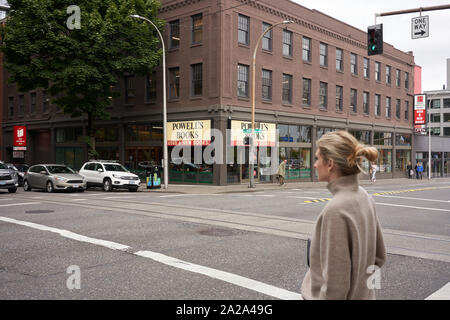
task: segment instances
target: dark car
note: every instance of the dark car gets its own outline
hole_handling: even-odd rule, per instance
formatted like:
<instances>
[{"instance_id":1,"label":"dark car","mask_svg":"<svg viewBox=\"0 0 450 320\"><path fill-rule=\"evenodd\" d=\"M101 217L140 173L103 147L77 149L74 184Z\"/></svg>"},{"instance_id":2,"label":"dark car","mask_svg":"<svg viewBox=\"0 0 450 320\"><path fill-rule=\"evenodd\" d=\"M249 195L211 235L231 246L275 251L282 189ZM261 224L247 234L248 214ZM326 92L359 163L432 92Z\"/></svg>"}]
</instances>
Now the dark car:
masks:
<instances>
[{"instance_id":1,"label":"dark car","mask_svg":"<svg viewBox=\"0 0 450 320\"><path fill-rule=\"evenodd\" d=\"M25 173L26 173L29 168L29 166L25 164L18 164L6 163L6 164L8 167L16 172L18 179L19 186L23 186L23 182Z\"/></svg>"}]
</instances>

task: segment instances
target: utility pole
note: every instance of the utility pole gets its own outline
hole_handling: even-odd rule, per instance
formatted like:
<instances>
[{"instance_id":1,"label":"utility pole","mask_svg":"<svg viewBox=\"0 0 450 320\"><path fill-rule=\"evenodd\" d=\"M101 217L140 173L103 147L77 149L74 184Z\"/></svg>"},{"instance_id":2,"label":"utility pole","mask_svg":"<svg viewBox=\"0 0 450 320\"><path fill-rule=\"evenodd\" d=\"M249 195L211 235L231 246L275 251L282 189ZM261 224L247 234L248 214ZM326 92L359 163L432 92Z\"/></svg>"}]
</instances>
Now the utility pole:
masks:
<instances>
[{"instance_id":1,"label":"utility pole","mask_svg":"<svg viewBox=\"0 0 450 320\"><path fill-rule=\"evenodd\" d=\"M414 9L410 9L381 13L375 13L375 25L376 23L376 18L379 17L394 15L405 14L410 13L427 11L440 10L450 9L450 4L448 5L443 5L427 7L421 7Z\"/></svg>"}]
</instances>

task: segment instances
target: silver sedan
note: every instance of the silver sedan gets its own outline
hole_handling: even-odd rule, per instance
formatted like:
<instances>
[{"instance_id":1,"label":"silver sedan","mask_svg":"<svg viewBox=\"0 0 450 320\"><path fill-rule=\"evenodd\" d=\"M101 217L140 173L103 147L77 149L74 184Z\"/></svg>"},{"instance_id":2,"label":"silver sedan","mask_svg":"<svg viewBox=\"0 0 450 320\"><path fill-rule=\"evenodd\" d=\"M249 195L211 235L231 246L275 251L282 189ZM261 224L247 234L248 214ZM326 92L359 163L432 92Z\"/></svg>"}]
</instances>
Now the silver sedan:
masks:
<instances>
[{"instance_id":1,"label":"silver sedan","mask_svg":"<svg viewBox=\"0 0 450 320\"><path fill-rule=\"evenodd\" d=\"M24 177L23 187L25 191L30 191L34 188L39 189L44 189L48 192L53 192L57 190L76 190L82 192L86 189L87 182L85 178L78 174L70 168L64 165L56 164L41 164L30 167Z\"/></svg>"}]
</instances>

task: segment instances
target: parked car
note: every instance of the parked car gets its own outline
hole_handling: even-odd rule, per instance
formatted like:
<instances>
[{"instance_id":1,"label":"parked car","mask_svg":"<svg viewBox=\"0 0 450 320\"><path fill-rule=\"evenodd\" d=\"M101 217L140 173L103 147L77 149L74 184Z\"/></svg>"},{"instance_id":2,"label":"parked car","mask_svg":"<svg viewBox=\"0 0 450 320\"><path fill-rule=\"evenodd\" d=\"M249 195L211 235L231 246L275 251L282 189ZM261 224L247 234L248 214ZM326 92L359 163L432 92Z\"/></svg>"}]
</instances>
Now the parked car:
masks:
<instances>
[{"instance_id":1,"label":"parked car","mask_svg":"<svg viewBox=\"0 0 450 320\"><path fill-rule=\"evenodd\" d=\"M23 187L25 191L30 191L34 188L39 189L44 189L48 192L53 192L59 190L74 190L82 192L86 189L87 185L86 179L85 179L67 166L59 164L38 164L29 168L24 177Z\"/></svg>"},{"instance_id":2,"label":"parked car","mask_svg":"<svg viewBox=\"0 0 450 320\"><path fill-rule=\"evenodd\" d=\"M11 193L15 193L17 191L18 183L18 177L16 173L13 169L11 169L2 161L0 161L0 189L9 189L7 190Z\"/></svg>"},{"instance_id":3,"label":"parked car","mask_svg":"<svg viewBox=\"0 0 450 320\"><path fill-rule=\"evenodd\" d=\"M137 191L140 185L140 179L137 175L132 173L122 165L116 161L104 160L93 160L84 164L78 173L87 179L87 187L96 186L103 187L103 190L107 191L111 191L114 189L127 189L132 192Z\"/></svg>"},{"instance_id":4,"label":"parked car","mask_svg":"<svg viewBox=\"0 0 450 320\"><path fill-rule=\"evenodd\" d=\"M23 186L23 179L25 174L29 167L28 165L24 164L18 164L6 163L6 164L10 169L14 170L18 177L18 179L19 187Z\"/></svg>"}]
</instances>

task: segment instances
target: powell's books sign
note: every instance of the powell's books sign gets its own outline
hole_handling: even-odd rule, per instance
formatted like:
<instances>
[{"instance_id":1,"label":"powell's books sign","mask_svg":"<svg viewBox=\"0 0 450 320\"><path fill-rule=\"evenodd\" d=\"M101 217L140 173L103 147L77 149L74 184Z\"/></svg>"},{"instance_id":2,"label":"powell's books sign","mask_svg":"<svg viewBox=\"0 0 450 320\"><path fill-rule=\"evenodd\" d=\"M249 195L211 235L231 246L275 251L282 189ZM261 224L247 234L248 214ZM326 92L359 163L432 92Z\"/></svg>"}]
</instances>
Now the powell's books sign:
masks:
<instances>
[{"instance_id":1,"label":"powell's books sign","mask_svg":"<svg viewBox=\"0 0 450 320\"><path fill-rule=\"evenodd\" d=\"M26 150L26 127L24 126L14 126L14 137L13 144L14 150Z\"/></svg>"},{"instance_id":2,"label":"powell's books sign","mask_svg":"<svg viewBox=\"0 0 450 320\"><path fill-rule=\"evenodd\" d=\"M211 120L193 120L195 121L167 122L167 128L168 146L184 145L187 146L203 146L211 144Z\"/></svg>"}]
</instances>

